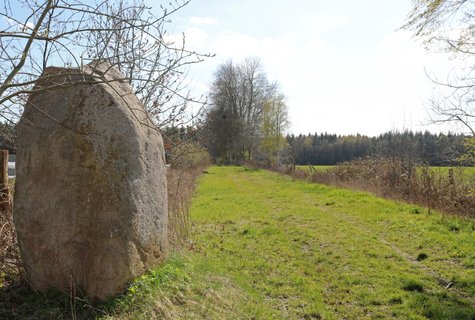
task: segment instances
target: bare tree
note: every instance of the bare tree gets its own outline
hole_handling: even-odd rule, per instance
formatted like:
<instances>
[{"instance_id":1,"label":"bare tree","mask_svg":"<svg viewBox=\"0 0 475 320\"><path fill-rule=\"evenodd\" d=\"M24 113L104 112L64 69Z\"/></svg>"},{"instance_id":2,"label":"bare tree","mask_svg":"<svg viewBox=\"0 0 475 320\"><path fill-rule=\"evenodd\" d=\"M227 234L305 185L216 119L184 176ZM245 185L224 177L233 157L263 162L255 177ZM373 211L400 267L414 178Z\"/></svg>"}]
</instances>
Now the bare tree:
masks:
<instances>
[{"instance_id":1,"label":"bare tree","mask_svg":"<svg viewBox=\"0 0 475 320\"><path fill-rule=\"evenodd\" d=\"M442 80L434 75L429 77L440 86L437 95L429 102L434 116L433 123L457 123L469 131L471 135L475 136L475 34L475 2L467 0L413 0L413 7L403 28L412 30L416 36L422 39L427 49L438 50L449 52L457 64L456 68Z\"/></svg>"},{"instance_id":2,"label":"bare tree","mask_svg":"<svg viewBox=\"0 0 475 320\"><path fill-rule=\"evenodd\" d=\"M82 70L83 65L91 61L106 61L120 70L149 111L156 124L160 126L181 124L189 120L193 115L187 114L189 104L197 103L203 105L205 101L199 98L195 99L190 96L187 87L187 67L211 55L197 53L186 49L184 34L179 38L166 32L166 28L171 22L170 17L192 0L175 0L166 6L161 6L161 14L157 16L140 1L129 3L123 0L117 2L101 1L94 3L77 0L49 0L40 2L33 0L6 0L0 10L0 53L0 117L8 121L15 122L21 114L22 108L29 93L33 92L36 81L46 68L53 65L72 67Z\"/></svg>"},{"instance_id":3,"label":"bare tree","mask_svg":"<svg viewBox=\"0 0 475 320\"><path fill-rule=\"evenodd\" d=\"M233 162L252 159L255 152L259 149L262 136L262 125L264 105L279 95L277 84L269 82L258 58L247 58L240 65L229 61L219 66L215 73L210 92L211 103L207 114L206 129L210 151L216 157L226 162Z\"/></svg>"}]
</instances>

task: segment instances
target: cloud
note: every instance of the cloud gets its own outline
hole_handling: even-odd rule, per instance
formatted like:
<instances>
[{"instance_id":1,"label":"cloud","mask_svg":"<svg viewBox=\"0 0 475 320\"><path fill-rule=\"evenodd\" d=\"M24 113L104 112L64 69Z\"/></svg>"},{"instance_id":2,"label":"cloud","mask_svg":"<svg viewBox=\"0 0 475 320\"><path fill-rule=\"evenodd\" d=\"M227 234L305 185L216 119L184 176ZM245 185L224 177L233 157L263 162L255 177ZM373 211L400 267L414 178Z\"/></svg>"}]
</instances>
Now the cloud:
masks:
<instances>
[{"instance_id":1,"label":"cloud","mask_svg":"<svg viewBox=\"0 0 475 320\"><path fill-rule=\"evenodd\" d=\"M195 48L200 49L200 48L204 48L206 44L209 37L208 33L204 30L199 28L190 27L185 30L185 32L186 44L189 49L195 50Z\"/></svg>"},{"instance_id":2,"label":"cloud","mask_svg":"<svg viewBox=\"0 0 475 320\"><path fill-rule=\"evenodd\" d=\"M207 32L199 28L190 27L185 29L182 33L168 33L164 36L164 40L170 45L172 45L177 48L181 48L184 42L186 49L192 51L201 52L206 47L209 36Z\"/></svg>"},{"instance_id":3,"label":"cloud","mask_svg":"<svg viewBox=\"0 0 475 320\"><path fill-rule=\"evenodd\" d=\"M219 58L223 57L230 58L234 60L240 60L247 56L252 55L260 55L260 47L259 39L243 33L227 31L222 31L213 37L210 46L211 52L216 53Z\"/></svg>"},{"instance_id":4,"label":"cloud","mask_svg":"<svg viewBox=\"0 0 475 320\"><path fill-rule=\"evenodd\" d=\"M210 39L210 44L211 52L216 53L217 57L223 59L232 59L238 62L249 56L255 56L260 57L262 61L266 66L267 71L273 73L281 70L285 70L287 66L305 63L299 57L310 55L315 57L326 48L326 43L321 38L304 35L301 37L293 35L286 35L278 37L264 37L262 38L254 37L244 33L226 31L222 31Z\"/></svg>"},{"instance_id":5,"label":"cloud","mask_svg":"<svg viewBox=\"0 0 475 320\"><path fill-rule=\"evenodd\" d=\"M449 67L450 63L445 54L428 53L412 39L411 34L404 31L399 31L388 35L381 41L377 49L377 54L369 70L370 80L369 85L373 86L373 103L386 104L387 117L402 129L407 124L406 117L407 110L417 120L413 125L418 129L422 129L422 124L426 123L427 113L425 103L431 96L434 85L427 77L426 70L432 70L439 74L445 74Z\"/></svg>"},{"instance_id":6,"label":"cloud","mask_svg":"<svg viewBox=\"0 0 475 320\"><path fill-rule=\"evenodd\" d=\"M349 15L338 12L328 10L315 13L310 13L298 19L294 28L297 30L312 30L312 32L320 35L324 35L329 33L343 28L351 23L351 18Z\"/></svg>"},{"instance_id":7,"label":"cloud","mask_svg":"<svg viewBox=\"0 0 475 320\"><path fill-rule=\"evenodd\" d=\"M209 25L218 23L218 20L214 18L208 17L192 17L189 19L189 23L193 25Z\"/></svg>"},{"instance_id":8,"label":"cloud","mask_svg":"<svg viewBox=\"0 0 475 320\"><path fill-rule=\"evenodd\" d=\"M237 63L250 56L259 57L270 80L278 80L287 99L294 132L337 132L342 134L357 133L375 135L391 129L413 129L424 130L421 119L427 118L424 102L430 96L433 85L426 77L424 67L430 70L445 70L447 62L446 57L430 55L413 39L411 34L403 31L391 32L392 27L387 27L389 31L377 33L370 37L359 37L360 29L355 27L355 17L337 12L326 11L302 16L292 25L272 33L246 31L223 27L222 22L210 18L194 17L189 20L191 24L186 32L188 44L196 45L196 51L216 53L216 58L207 60L193 68L191 76L197 80L195 87L205 91L212 79L212 74L218 64L230 59Z\"/></svg>"},{"instance_id":9,"label":"cloud","mask_svg":"<svg viewBox=\"0 0 475 320\"><path fill-rule=\"evenodd\" d=\"M32 31L34 28L34 24L30 22L22 23L16 21L8 17L4 17L4 21L8 27L9 28L15 28L17 31L28 32Z\"/></svg>"}]
</instances>

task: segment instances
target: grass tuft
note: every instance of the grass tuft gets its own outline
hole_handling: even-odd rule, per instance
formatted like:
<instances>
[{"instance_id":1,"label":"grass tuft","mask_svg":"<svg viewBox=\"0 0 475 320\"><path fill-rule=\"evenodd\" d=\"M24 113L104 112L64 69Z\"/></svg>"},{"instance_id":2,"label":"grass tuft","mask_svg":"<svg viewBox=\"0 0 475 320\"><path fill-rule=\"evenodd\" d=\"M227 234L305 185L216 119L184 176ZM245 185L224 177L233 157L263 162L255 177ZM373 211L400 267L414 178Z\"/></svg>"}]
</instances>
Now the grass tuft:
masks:
<instances>
[{"instance_id":1,"label":"grass tuft","mask_svg":"<svg viewBox=\"0 0 475 320\"><path fill-rule=\"evenodd\" d=\"M394 298L390 298L389 303L389 304L393 305L402 304L403 302L403 298L401 297L392 297Z\"/></svg>"},{"instance_id":2,"label":"grass tuft","mask_svg":"<svg viewBox=\"0 0 475 320\"><path fill-rule=\"evenodd\" d=\"M403 284L401 288L406 291L421 292L425 291L424 290L423 285L419 282L416 280L411 279L403 282Z\"/></svg>"}]
</instances>

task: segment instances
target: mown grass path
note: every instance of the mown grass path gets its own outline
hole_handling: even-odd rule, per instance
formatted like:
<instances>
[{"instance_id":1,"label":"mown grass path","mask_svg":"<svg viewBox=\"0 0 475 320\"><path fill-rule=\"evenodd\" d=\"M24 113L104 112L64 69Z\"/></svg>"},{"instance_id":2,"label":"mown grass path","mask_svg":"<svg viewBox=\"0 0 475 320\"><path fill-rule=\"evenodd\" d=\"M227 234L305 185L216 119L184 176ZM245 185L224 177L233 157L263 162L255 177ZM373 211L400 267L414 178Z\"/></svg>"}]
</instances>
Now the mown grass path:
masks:
<instances>
[{"instance_id":1,"label":"mown grass path","mask_svg":"<svg viewBox=\"0 0 475 320\"><path fill-rule=\"evenodd\" d=\"M201 180L191 207L196 255L207 261L201 264L200 273L212 272L229 279L229 308L235 308L235 318L274 319L365 319L388 318L411 319L473 319L475 312L475 222L428 213L423 208L384 200L367 194L301 182L269 172L238 167L211 167ZM220 292L226 292L226 285L221 285Z\"/></svg>"}]
</instances>

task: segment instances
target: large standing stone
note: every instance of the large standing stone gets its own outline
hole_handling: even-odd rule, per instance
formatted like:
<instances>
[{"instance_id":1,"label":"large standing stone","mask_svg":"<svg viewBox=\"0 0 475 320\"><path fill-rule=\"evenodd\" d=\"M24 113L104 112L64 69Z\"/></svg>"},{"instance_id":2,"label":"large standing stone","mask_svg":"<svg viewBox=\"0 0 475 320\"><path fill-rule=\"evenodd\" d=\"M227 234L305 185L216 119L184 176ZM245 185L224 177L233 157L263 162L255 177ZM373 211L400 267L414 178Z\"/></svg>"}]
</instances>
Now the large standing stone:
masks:
<instances>
[{"instance_id":1,"label":"large standing stone","mask_svg":"<svg viewBox=\"0 0 475 320\"><path fill-rule=\"evenodd\" d=\"M14 217L19 243L28 280L35 289L42 290L52 287L68 290L74 285L90 298L105 299L120 292L130 280L162 260L167 253L167 197L166 170L162 137L151 123L143 106L121 74L104 62L93 67L91 64L82 70L76 69L47 68L35 87L39 91L30 96L23 115L18 125L18 145Z\"/></svg>"}]
</instances>

